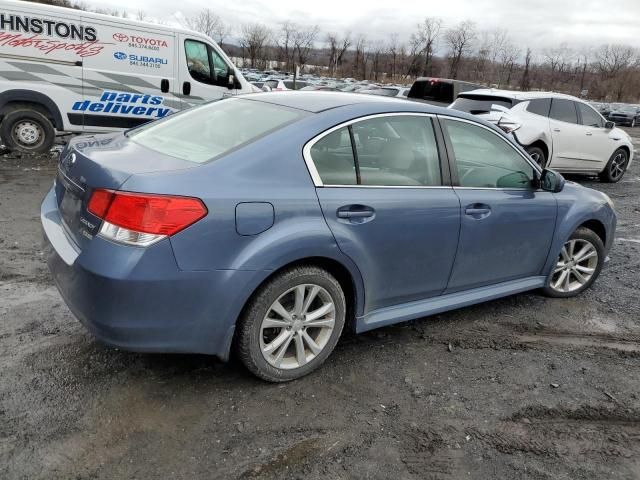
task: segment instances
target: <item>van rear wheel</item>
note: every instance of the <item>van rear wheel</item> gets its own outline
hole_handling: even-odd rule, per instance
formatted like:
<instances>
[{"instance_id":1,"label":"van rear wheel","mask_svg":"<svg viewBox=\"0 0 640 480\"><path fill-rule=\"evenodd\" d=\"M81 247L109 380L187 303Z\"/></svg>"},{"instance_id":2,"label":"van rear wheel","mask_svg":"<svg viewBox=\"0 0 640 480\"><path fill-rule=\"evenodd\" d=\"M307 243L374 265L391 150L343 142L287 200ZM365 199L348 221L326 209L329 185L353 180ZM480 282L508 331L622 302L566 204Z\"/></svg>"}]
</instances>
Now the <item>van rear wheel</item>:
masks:
<instances>
[{"instance_id":1,"label":"van rear wheel","mask_svg":"<svg viewBox=\"0 0 640 480\"><path fill-rule=\"evenodd\" d=\"M55 130L50 120L42 113L38 111L24 107L9 110L5 115L0 126L0 135L5 145L9 150L27 153L43 153L51 149L55 140Z\"/></svg>"}]
</instances>

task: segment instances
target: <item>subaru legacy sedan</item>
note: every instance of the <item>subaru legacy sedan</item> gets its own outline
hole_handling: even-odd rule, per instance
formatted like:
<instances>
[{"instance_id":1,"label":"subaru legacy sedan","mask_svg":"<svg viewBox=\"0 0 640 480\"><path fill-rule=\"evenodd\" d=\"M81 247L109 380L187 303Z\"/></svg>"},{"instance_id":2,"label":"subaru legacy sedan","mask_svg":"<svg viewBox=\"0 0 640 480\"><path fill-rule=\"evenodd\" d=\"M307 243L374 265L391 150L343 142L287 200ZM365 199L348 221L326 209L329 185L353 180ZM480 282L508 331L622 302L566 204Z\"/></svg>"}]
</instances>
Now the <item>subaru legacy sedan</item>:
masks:
<instances>
[{"instance_id":1,"label":"subaru legacy sedan","mask_svg":"<svg viewBox=\"0 0 640 480\"><path fill-rule=\"evenodd\" d=\"M286 92L250 95L213 102L123 133L77 137L62 152L55 183L40 207L49 265L58 289L75 316L102 342L134 351L206 353L225 359L234 351L253 374L275 383L295 379L311 372L328 358L345 328L364 331L534 289L553 297L571 297L590 287L599 275L614 238L616 217L608 196L567 181L554 171L540 169L518 145L489 123L464 113L390 98L331 92Z\"/></svg>"}]
</instances>

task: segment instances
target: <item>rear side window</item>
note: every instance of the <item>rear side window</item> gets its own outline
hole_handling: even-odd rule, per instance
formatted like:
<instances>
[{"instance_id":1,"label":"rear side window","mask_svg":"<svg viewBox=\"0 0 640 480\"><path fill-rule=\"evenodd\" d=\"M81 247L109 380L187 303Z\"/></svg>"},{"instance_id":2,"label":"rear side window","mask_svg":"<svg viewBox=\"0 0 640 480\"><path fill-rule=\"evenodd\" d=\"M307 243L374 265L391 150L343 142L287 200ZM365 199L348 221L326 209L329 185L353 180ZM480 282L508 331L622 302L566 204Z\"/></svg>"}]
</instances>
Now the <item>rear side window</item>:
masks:
<instances>
[{"instance_id":1,"label":"rear side window","mask_svg":"<svg viewBox=\"0 0 640 480\"><path fill-rule=\"evenodd\" d=\"M325 185L413 186L438 186L442 184L438 152L432 123L430 118L418 116L387 116L362 121L335 131L321 139L313 145L310 152L311 157L322 180Z\"/></svg>"},{"instance_id":2,"label":"rear side window","mask_svg":"<svg viewBox=\"0 0 640 480\"><path fill-rule=\"evenodd\" d=\"M539 99L534 99L529 101L529 104L526 109L528 112L546 117L548 117L550 112L551 104L551 99L547 98L543 98Z\"/></svg>"},{"instance_id":3,"label":"rear side window","mask_svg":"<svg viewBox=\"0 0 640 480\"><path fill-rule=\"evenodd\" d=\"M490 113L492 105L498 105L511 109L515 103L510 99L501 97L474 95L467 95L469 96L460 95L455 101L450 108L472 114L476 115L479 114Z\"/></svg>"},{"instance_id":4,"label":"rear side window","mask_svg":"<svg viewBox=\"0 0 640 480\"><path fill-rule=\"evenodd\" d=\"M269 133L301 118L307 114L302 111L271 104L235 98L230 98L206 104L171 116L159 122L153 122L126 133L131 140L149 149L184 160L196 163L204 163L218 158L234 149L247 144Z\"/></svg>"},{"instance_id":5,"label":"rear side window","mask_svg":"<svg viewBox=\"0 0 640 480\"><path fill-rule=\"evenodd\" d=\"M327 185L357 185L357 177L355 161L348 127L344 127L333 132L325 136L313 145L310 152L314 163L323 183Z\"/></svg>"},{"instance_id":6,"label":"rear side window","mask_svg":"<svg viewBox=\"0 0 640 480\"><path fill-rule=\"evenodd\" d=\"M264 82L264 86L266 86L273 89L277 88L279 83L278 82L277 80L268 80Z\"/></svg>"},{"instance_id":7,"label":"rear side window","mask_svg":"<svg viewBox=\"0 0 640 480\"><path fill-rule=\"evenodd\" d=\"M577 105L581 115L581 124L587 126L593 127L600 128L604 127L604 120L594 109L587 105L581 103L577 103Z\"/></svg>"},{"instance_id":8,"label":"rear side window","mask_svg":"<svg viewBox=\"0 0 640 480\"><path fill-rule=\"evenodd\" d=\"M578 122L576 110L574 102L564 99L558 99L554 98L552 102L550 114L550 118L563 122L577 124Z\"/></svg>"}]
</instances>

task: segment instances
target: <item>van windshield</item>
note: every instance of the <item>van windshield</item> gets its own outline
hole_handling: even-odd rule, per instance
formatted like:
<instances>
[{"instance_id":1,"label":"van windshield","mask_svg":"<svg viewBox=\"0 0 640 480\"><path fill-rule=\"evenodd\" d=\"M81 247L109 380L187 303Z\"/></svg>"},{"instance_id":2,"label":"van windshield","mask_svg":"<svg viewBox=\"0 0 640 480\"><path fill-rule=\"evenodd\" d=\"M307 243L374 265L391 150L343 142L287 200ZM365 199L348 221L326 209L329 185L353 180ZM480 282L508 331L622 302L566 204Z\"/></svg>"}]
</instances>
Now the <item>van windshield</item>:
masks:
<instances>
[{"instance_id":1,"label":"van windshield","mask_svg":"<svg viewBox=\"0 0 640 480\"><path fill-rule=\"evenodd\" d=\"M236 148L247 144L304 116L305 112L276 105L261 102L232 98L217 101L174 115L160 122L154 122L140 127L127 133L128 137L136 143L154 151L196 163L203 163L216 159Z\"/></svg>"}]
</instances>

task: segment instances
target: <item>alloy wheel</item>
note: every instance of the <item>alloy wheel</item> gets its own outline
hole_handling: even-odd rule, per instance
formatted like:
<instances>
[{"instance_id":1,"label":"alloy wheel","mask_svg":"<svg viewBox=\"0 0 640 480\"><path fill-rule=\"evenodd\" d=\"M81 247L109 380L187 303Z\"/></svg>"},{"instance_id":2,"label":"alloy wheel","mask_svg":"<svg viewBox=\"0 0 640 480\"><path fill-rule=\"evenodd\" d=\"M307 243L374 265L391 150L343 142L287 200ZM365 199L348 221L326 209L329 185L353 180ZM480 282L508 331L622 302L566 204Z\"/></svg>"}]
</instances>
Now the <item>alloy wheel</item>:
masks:
<instances>
[{"instance_id":1,"label":"alloy wheel","mask_svg":"<svg viewBox=\"0 0 640 480\"><path fill-rule=\"evenodd\" d=\"M617 180L617 179L621 178L625 171L627 162L627 157L624 152L620 151L616 155L612 161L610 167L610 175L613 180Z\"/></svg>"},{"instance_id":2,"label":"alloy wheel","mask_svg":"<svg viewBox=\"0 0 640 480\"><path fill-rule=\"evenodd\" d=\"M326 289L318 285L312 284L302 284L294 287L285 292L271 305L263 319L260 329L260 349L265 360L274 367L281 369L293 369L302 367L319 355L327 345L334 329L336 308L333 299Z\"/></svg>"},{"instance_id":3,"label":"alloy wheel","mask_svg":"<svg viewBox=\"0 0 640 480\"><path fill-rule=\"evenodd\" d=\"M550 287L557 292L566 293L578 290L588 283L596 271L598 260L598 253L594 245L589 241L582 239L573 239L566 242L563 247L550 282Z\"/></svg>"}]
</instances>

